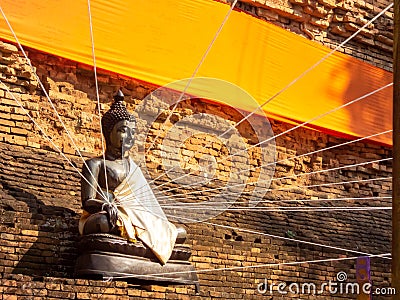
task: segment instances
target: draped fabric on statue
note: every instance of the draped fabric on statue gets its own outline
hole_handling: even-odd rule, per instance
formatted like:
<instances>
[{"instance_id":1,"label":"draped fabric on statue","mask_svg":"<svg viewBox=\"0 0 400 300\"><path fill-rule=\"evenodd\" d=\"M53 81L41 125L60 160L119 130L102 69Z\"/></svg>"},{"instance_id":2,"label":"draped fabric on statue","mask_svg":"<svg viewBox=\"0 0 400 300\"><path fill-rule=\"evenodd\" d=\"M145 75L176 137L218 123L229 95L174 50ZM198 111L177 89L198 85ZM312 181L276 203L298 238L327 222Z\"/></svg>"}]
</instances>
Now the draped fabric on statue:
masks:
<instances>
[{"instance_id":1,"label":"draped fabric on statue","mask_svg":"<svg viewBox=\"0 0 400 300\"><path fill-rule=\"evenodd\" d=\"M145 245L149 247L162 264L165 264L171 256L177 236L177 230L174 224L169 222L160 205L143 174L141 170L130 157L129 160L129 171L127 176L119 186L115 189L113 193L118 212L118 218L117 225L121 231L121 235L129 240L134 242L139 238ZM83 231L86 222L90 216L90 213L84 211L79 223L79 230L82 235Z\"/></svg>"},{"instance_id":2,"label":"draped fabric on statue","mask_svg":"<svg viewBox=\"0 0 400 300\"><path fill-rule=\"evenodd\" d=\"M209 0L155 0L149 1L91 0L97 66L124 75L158 85L164 85L172 81L191 77L229 9L227 4ZM233 11L196 76L213 77L234 83L248 92L261 104L277 93L332 50L242 12ZM341 53L335 53L268 104L263 107L268 116L287 122L296 123L307 121L332 109L392 82L393 74ZM1 5L22 44L47 52L87 64L93 64L87 2L74 0L32 0L26 1L3 0ZM392 109L392 89L389 88L313 122L314 129L338 134L362 137L391 129ZM15 41L5 21L0 16L0 38ZM238 100L230 104L236 107L250 112L256 108L245 101ZM391 145L391 134L373 137L375 141ZM186 91L195 96L208 86L192 86Z\"/></svg>"},{"instance_id":3,"label":"draped fabric on statue","mask_svg":"<svg viewBox=\"0 0 400 300\"><path fill-rule=\"evenodd\" d=\"M129 159L129 173L125 180L115 189L114 194L117 203L120 202L117 206L123 221L126 233L131 240L137 237L150 248L163 265L166 263L171 255L177 236L176 226L169 222L139 167L134 162L130 157Z\"/></svg>"}]
</instances>

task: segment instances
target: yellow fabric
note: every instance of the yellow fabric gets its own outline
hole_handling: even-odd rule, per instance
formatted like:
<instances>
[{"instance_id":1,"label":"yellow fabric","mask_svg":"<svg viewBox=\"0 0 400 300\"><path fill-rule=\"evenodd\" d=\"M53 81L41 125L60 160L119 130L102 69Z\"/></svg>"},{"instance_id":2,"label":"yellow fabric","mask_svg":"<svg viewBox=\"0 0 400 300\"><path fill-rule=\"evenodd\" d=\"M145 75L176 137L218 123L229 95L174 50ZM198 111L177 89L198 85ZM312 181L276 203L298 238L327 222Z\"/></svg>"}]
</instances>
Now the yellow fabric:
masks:
<instances>
[{"instance_id":1,"label":"yellow fabric","mask_svg":"<svg viewBox=\"0 0 400 300\"><path fill-rule=\"evenodd\" d=\"M86 222L88 218L91 214L84 210L83 211L81 217L79 221L78 230L79 228L79 232L82 236L84 231L83 230Z\"/></svg>"},{"instance_id":2,"label":"yellow fabric","mask_svg":"<svg viewBox=\"0 0 400 300\"><path fill-rule=\"evenodd\" d=\"M136 236L138 236L134 226L133 227L130 221L129 223L129 218L126 213L124 209L120 206L117 206L118 212L118 219L116 225L121 233L121 237L125 238L130 241L132 242L136 242L137 241ZM81 217L79 221L78 229L80 234L83 235L84 229L84 227L88 219L92 214L84 210L83 209Z\"/></svg>"},{"instance_id":3,"label":"yellow fabric","mask_svg":"<svg viewBox=\"0 0 400 300\"><path fill-rule=\"evenodd\" d=\"M117 203L122 203L116 207L123 212L123 216L124 226L130 238L138 237L144 244L150 248L163 265L165 264L171 256L177 236L177 230L174 224L170 223L164 213L139 167L135 164L131 157L129 160L129 173L122 183L114 190L114 195ZM134 227L135 233L133 232Z\"/></svg>"},{"instance_id":4,"label":"yellow fabric","mask_svg":"<svg viewBox=\"0 0 400 300\"><path fill-rule=\"evenodd\" d=\"M99 67L158 85L164 85L175 80L190 77L198 64L229 9L228 5L210 0L154 0L150 1L136 0L127 1L117 0L91 0L97 63ZM234 10L200 69L197 75L222 79L238 85L250 93L261 104L278 92L299 75L327 54L331 50L287 31L241 12ZM392 82L392 74L346 55L336 53L263 108L269 116L288 122L304 122L327 111ZM74 0L3 0L1 5L21 42L25 45L60 56L88 64L92 64L91 44L87 2ZM315 128L353 136L365 136L391 129L392 109L392 88L388 89L314 122ZM0 37L15 41L4 20L0 18ZM254 107L242 101L235 101L234 106L251 112ZM391 145L391 135L374 137L376 141ZM196 95L207 87L196 86L187 91Z\"/></svg>"}]
</instances>

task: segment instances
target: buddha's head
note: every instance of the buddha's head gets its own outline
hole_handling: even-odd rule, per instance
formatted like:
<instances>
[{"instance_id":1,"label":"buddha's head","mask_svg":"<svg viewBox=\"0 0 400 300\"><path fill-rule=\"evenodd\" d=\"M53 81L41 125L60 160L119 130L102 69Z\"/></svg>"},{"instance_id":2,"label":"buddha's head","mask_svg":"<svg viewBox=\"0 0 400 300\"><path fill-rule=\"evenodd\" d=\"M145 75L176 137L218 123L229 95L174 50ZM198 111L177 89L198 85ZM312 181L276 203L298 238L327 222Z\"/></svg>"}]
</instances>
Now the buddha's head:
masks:
<instances>
[{"instance_id":1,"label":"buddha's head","mask_svg":"<svg viewBox=\"0 0 400 300\"><path fill-rule=\"evenodd\" d=\"M119 90L117 94L114 97L114 102L111 107L103 116L101 120L103 134L106 142L107 151L111 151L116 154L118 153L122 156L126 156L134 144L134 135L136 127L136 121L133 115L129 113L123 103L124 97L123 93Z\"/></svg>"}]
</instances>

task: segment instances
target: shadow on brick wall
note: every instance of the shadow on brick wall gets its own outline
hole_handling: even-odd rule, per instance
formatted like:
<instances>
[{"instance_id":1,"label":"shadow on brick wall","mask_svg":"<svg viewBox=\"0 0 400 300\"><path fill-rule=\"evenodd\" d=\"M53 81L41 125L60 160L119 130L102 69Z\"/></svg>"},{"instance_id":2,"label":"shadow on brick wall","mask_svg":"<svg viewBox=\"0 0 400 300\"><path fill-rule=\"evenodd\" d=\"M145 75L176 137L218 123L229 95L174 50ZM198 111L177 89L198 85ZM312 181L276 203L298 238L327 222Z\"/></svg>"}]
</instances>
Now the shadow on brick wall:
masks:
<instances>
[{"instance_id":1,"label":"shadow on brick wall","mask_svg":"<svg viewBox=\"0 0 400 300\"><path fill-rule=\"evenodd\" d=\"M35 277L48 276L73 278L73 269L76 258L77 218L77 214L73 210L63 207L46 204L35 195L26 189L23 189L8 182L0 180L1 202L1 209L4 215L9 216L7 223L2 223L9 227L13 227L15 232L20 234L13 236L14 241L10 241L10 245L14 248L13 254L9 255L7 261L9 267L13 267L12 271L8 273L29 275Z\"/></svg>"}]
</instances>

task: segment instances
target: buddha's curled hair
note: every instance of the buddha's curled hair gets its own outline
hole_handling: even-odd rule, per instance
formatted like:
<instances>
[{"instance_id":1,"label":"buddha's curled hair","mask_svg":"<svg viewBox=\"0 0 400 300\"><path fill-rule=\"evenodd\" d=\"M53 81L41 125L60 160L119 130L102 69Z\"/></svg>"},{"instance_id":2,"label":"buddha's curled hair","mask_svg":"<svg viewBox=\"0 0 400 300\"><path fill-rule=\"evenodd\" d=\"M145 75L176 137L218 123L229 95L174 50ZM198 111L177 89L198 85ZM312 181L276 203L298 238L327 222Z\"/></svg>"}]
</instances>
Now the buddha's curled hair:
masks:
<instances>
[{"instance_id":1,"label":"buddha's curled hair","mask_svg":"<svg viewBox=\"0 0 400 300\"><path fill-rule=\"evenodd\" d=\"M109 144L110 134L112 130L116 123L120 121L124 120L132 122L137 122L134 116L128 112L124 104L123 103L124 97L123 93L119 90L117 94L114 97L114 101L110 108L103 116L101 120L102 129L104 137L106 141L106 144Z\"/></svg>"}]
</instances>

